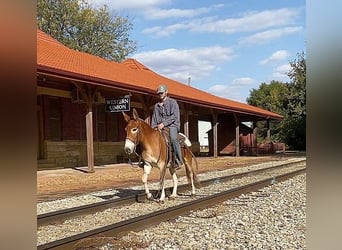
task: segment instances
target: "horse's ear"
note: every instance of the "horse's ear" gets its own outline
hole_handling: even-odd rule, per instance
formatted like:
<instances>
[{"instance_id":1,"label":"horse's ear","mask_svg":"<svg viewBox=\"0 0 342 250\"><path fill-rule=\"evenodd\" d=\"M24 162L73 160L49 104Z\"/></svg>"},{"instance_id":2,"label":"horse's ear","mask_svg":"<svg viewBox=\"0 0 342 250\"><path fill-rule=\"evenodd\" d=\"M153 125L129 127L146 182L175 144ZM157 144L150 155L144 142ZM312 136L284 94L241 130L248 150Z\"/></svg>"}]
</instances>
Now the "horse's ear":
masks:
<instances>
[{"instance_id":1,"label":"horse's ear","mask_svg":"<svg viewBox=\"0 0 342 250\"><path fill-rule=\"evenodd\" d=\"M134 107L133 109L133 116L134 120L135 120L139 119L139 117L138 113Z\"/></svg>"},{"instance_id":2,"label":"horse's ear","mask_svg":"<svg viewBox=\"0 0 342 250\"><path fill-rule=\"evenodd\" d=\"M126 114L126 113L122 111L122 113L126 122L129 122L130 118L130 116Z\"/></svg>"}]
</instances>

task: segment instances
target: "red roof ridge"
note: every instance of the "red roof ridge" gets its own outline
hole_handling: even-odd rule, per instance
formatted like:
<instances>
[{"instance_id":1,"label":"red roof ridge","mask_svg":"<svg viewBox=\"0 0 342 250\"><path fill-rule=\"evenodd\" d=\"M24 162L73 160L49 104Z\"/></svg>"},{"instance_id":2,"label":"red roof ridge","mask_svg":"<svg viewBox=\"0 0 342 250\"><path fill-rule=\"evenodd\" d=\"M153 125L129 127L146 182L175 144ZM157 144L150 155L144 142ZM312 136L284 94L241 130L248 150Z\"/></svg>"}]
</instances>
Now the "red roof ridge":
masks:
<instances>
[{"instance_id":1,"label":"red roof ridge","mask_svg":"<svg viewBox=\"0 0 342 250\"><path fill-rule=\"evenodd\" d=\"M129 58L125 60L121 63L127 66L132 69L139 70L144 70L151 71L151 72L153 71L146 66L135 59L133 58Z\"/></svg>"},{"instance_id":2,"label":"red roof ridge","mask_svg":"<svg viewBox=\"0 0 342 250\"><path fill-rule=\"evenodd\" d=\"M44 41L56 44L61 45L65 47L67 47L61 43L57 40L55 39L50 35L38 29L37 30L37 39L40 40L44 40Z\"/></svg>"}]
</instances>

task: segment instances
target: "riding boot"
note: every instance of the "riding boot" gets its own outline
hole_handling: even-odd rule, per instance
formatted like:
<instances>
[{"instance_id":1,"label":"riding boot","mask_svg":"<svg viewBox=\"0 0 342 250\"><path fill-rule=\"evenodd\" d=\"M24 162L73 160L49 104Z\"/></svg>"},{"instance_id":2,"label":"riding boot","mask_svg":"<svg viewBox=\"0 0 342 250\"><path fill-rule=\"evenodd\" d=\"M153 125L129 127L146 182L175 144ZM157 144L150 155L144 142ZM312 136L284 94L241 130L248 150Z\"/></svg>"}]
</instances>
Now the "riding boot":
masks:
<instances>
[{"instance_id":1,"label":"riding boot","mask_svg":"<svg viewBox=\"0 0 342 250\"><path fill-rule=\"evenodd\" d=\"M176 163L174 166L174 169L177 170L182 169L180 168L185 168L185 167L184 163L180 162L177 158Z\"/></svg>"},{"instance_id":2,"label":"riding boot","mask_svg":"<svg viewBox=\"0 0 342 250\"><path fill-rule=\"evenodd\" d=\"M179 141L178 142L177 137L178 133L177 128L173 127L170 127L170 136L172 145L175 155L176 163L177 163L174 167L176 171L184 166L184 164L181 159L182 159L181 149Z\"/></svg>"}]
</instances>

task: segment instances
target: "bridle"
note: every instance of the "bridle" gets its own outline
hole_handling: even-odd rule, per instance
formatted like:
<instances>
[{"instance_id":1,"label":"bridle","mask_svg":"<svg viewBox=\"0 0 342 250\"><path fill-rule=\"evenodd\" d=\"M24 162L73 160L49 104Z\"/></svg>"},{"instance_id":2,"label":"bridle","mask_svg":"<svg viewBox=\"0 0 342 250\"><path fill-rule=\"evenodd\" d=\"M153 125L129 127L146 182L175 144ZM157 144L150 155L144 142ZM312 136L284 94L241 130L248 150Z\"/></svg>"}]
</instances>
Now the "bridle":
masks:
<instances>
[{"instance_id":1,"label":"bridle","mask_svg":"<svg viewBox=\"0 0 342 250\"><path fill-rule=\"evenodd\" d=\"M138 144L140 133L140 122L139 125L137 129L138 131L137 130L137 135L134 141L130 138L126 136L125 140L127 140L131 141L134 145L133 153L137 156L139 160L138 159L138 164L136 164L140 167L142 167L144 162L144 160L143 160L141 155L136 152L136 148ZM133 167L135 167L131 159L131 154L128 154L128 163Z\"/></svg>"}]
</instances>

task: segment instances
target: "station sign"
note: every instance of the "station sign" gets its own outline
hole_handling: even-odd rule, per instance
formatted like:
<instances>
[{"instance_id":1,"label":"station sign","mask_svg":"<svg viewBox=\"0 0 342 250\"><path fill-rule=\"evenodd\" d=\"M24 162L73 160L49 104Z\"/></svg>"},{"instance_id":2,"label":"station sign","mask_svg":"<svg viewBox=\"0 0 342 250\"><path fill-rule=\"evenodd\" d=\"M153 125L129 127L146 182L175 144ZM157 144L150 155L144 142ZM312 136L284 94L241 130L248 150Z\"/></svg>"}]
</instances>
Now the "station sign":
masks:
<instances>
[{"instance_id":1,"label":"station sign","mask_svg":"<svg viewBox=\"0 0 342 250\"><path fill-rule=\"evenodd\" d=\"M124 96L126 97L117 98L105 99L105 108L106 112L115 112L130 111L130 96Z\"/></svg>"}]
</instances>

